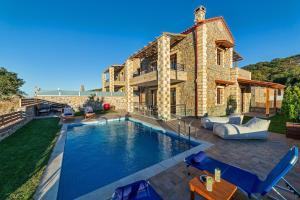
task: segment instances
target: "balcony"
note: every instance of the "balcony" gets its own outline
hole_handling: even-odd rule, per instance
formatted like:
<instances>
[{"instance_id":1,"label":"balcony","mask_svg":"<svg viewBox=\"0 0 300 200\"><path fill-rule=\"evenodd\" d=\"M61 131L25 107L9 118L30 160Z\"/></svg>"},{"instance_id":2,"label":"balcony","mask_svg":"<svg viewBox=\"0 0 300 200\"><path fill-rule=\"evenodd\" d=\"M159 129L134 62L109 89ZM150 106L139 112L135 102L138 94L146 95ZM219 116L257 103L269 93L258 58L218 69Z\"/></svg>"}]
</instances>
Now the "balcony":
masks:
<instances>
[{"instance_id":1,"label":"balcony","mask_svg":"<svg viewBox=\"0 0 300 200\"><path fill-rule=\"evenodd\" d=\"M125 86L125 77L117 77L119 78L115 78L114 83L115 86Z\"/></svg>"},{"instance_id":2,"label":"balcony","mask_svg":"<svg viewBox=\"0 0 300 200\"><path fill-rule=\"evenodd\" d=\"M107 80L109 79L105 80L105 83L104 87L109 87L109 80Z\"/></svg>"},{"instance_id":3,"label":"balcony","mask_svg":"<svg viewBox=\"0 0 300 200\"><path fill-rule=\"evenodd\" d=\"M145 86L143 87L152 86L157 86L158 74L156 67L152 67L140 72L136 72L133 74L133 78L130 80L130 84L136 86ZM171 66L171 72L170 74L171 84L180 82L187 81L187 72L184 71L184 66L180 64L175 65Z\"/></svg>"}]
</instances>

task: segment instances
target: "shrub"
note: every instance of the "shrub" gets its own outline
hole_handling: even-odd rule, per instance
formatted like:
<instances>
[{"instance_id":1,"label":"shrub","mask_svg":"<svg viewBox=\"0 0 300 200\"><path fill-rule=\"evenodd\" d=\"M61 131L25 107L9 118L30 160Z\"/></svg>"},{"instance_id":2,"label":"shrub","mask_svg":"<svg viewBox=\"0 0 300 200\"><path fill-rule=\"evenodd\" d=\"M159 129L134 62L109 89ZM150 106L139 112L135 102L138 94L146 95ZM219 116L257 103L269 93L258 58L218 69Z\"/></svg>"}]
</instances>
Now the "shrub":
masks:
<instances>
[{"instance_id":1,"label":"shrub","mask_svg":"<svg viewBox=\"0 0 300 200\"><path fill-rule=\"evenodd\" d=\"M285 90L284 95L284 96L282 104L282 109L287 118L295 122L300 122L300 88L297 86L290 86Z\"/></svg>"}]
</instances>

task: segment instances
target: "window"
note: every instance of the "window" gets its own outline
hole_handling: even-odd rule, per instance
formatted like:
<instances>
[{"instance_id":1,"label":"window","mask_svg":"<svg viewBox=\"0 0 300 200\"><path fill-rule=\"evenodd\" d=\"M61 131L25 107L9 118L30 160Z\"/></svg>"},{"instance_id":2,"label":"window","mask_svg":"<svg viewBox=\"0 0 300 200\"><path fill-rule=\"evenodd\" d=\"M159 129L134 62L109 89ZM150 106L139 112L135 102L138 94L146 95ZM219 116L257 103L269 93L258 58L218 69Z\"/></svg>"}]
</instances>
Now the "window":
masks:
<instances>
[{"instance_id":1,"label":"window","mask_svg":"<svg viewBox=\"0 0 300 200\"><path fill-rule=\"evenodd\" d=\"M222 53L223 53L221 49L217 48L217 65L222 65Z\"/></svg>"},{"instance_id":2,"label":"window","mask_svg":"<svg viewBox=\"0 0 300 200\"><path fill-rule=\"evenodd\" d=\"M278 96L281 96L281 89L278 89Z\"/></svg>"},{"instance_id":3,"label":"window","mask_svg":"<svg viewBox=\"0 0 300 200\"><path fill-rule=\"evenodd\" d=\"M220 87L217 87L216 94L216 104L219 105L223 104L223 98L224 88Z\"/></svg>"},{"instance_id":4,"label":"window","mask_svg":"<svg viewBox=\"0 0 300 200\"><path fill-rule=\"evenodd\" d=\"M177 68L177 54L174 54L170 56L170 60L171 68L172 70L176 70Z\"/></svg>"}]
</instances>

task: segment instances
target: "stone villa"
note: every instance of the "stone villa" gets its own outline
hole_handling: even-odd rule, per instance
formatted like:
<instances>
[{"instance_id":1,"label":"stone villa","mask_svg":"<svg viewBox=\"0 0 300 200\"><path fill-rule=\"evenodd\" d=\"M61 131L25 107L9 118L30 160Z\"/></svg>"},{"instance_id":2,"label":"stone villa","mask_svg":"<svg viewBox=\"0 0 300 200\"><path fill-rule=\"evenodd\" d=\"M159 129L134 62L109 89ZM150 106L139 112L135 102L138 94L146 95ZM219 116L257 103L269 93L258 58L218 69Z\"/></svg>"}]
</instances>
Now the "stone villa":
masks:
<instances>
[{"instance_id":1,"label":"stone villa","mask_svg":"<svg viewBox=\"0 0 300 200\"><path fill-rule=\"evenodd\" d=\"M248 112L251 104L251 86L263 87L266 94L266 114L269 114L270 101L269 96L270 91L282 90L285 86L273 83L251 80L251 73L245 70L238 68L238 62L243 58L234 50L235 42L232 34L223 17L205 18L206 11L205 7L201 6L195 10L194 15L195 19L193 25L180 33L173 33L165 32L147 45L129 57L126 61L124 65L111 65L102 75L102 79L103 91L125 91L127 102L127 112L134 112L142 110L143 113L148 112L157 117L164 120L169 120L174 115L182 115L197 116L210 115L219 116L227 114L230 109L237 113ZM107 74L110 74L107 80Z\"/></svg>"}]
</instances>

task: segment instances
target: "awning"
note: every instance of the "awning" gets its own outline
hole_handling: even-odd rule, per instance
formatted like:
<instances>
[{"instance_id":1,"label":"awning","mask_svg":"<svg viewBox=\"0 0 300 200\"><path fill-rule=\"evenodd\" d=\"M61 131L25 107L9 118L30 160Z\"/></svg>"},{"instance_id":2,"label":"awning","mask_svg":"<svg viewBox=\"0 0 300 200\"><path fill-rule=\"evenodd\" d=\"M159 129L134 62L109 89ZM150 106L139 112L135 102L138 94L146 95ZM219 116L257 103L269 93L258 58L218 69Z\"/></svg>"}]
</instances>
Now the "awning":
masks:
<instances>
[{"instance_id":1,"label":"awning","mask_svg":"<svg viewBox=\"0 0 300 200\"><path fill-rule=\"evenodd\" d=\"M224 48L231 48L235 45L233 43L227 40L216 40L216 42L215 42L217 46Z\"/></svg>"},{"instance_id":2,"label":"awning","mask_svg":"<svg viewBox=\"0 0 300 200\"><path fill-rule=\"evenodd\" d=\"M141 49L129 57L132 59L133 58L142 58L157 54L158 50L157 45L157 39L149 43ZM168 35L170 38L170 47L171 47L176 44L180 41L186 37L187 36L183 34L179 34L173 33L165 32L162 34Z\"/></svg>"},{"instance_id":3,"label":"awning","mask_svg":"<svg viewBox=\"0 0 300 200\"><path fill-rule=\"evenodd\" d=\"M233 51L233 62L235 62L243 60L243 58L240 54L235 51Z\"/></svg>"},{"instance_id":4,"label":"awning","mask_svg":"<svg viewBox=\"0 0 300 200\"><path fill-rule=\"evenodd\" d=\"M239 78L237 79L239 84L244 85L257 86L270 88L277 89L284 89L285 87L284 85L276 83L270 82L266 82L264 81L252 80Z\"/></svg>"},{"instance_id":5,"label":"awning","mask_svg":"<svg viewBox=\"0 0 300 200\"><path fill-rule=\"evenodd\" d=\"M216 82L214 83L221 85L227 85L225 86L229 85L233 85L236 83L234 81L222 80L218 79L214 81Z\"/></svg>"}]
</instances>

